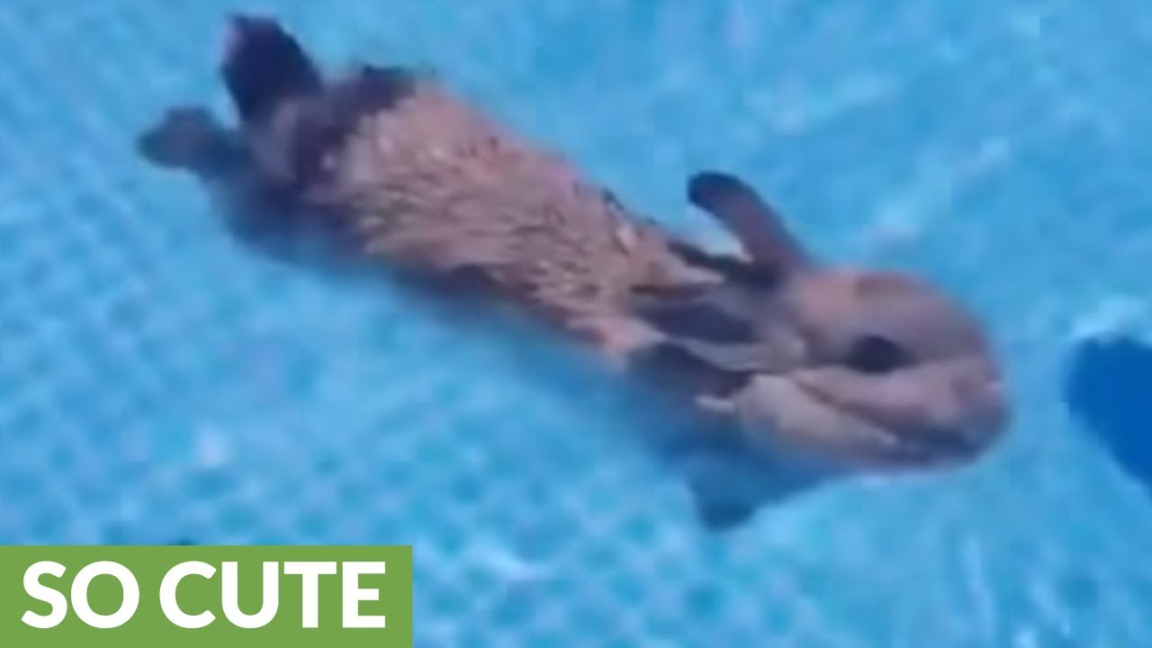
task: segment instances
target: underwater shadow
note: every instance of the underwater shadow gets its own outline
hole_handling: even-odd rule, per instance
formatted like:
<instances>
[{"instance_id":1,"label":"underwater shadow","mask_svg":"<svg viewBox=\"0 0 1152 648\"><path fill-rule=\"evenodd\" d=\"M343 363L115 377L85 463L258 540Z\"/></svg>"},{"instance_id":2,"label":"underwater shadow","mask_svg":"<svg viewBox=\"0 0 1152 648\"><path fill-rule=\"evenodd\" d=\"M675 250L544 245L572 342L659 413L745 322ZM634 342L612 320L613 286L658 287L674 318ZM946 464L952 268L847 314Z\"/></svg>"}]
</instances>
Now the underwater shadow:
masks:
<instances>
[{"instance_id":1,"label":"underwater shadow","mask_svg":"<svg viewBox=\"0 0 1152 648\"><path fill-rule=\"evenodd\" d=\"M1152 497L1152 405L1148 400L1152 385L1152 345L1129 337L1091 338L1081 342L1074 349L1070 370L1066 381L1064 398L1072 414L1094 436L1125 471L1144 486L1148 494Z\"/></svg>"}]
</instances>

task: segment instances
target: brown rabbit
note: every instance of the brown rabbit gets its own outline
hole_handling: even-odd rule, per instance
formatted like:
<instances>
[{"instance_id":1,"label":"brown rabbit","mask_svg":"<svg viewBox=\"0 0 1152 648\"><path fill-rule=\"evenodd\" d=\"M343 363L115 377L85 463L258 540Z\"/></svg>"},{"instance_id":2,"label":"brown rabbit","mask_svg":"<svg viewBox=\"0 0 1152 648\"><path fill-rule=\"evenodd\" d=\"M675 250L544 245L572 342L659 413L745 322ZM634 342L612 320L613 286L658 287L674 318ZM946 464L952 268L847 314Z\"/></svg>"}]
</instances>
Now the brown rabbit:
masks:
<instances>
[{"instance_id":1,"label":"brown rabbit","mask_svg":"<svg viewBox=\"0 0 1152 648\"><path fill-rule=\"evenodd\" d=\"M722 344L679 332L674 345L713 366L747 375L749 379L719 398L709 398L710 405L746 419L748 429L773 428L774 438L850 465L891 468L934 465L972 459L1000 434L1009 414L1000 387L999 368L981 327L972 315L924 281L902 273L828 267L818 264L784 229L777 214L749 187L733 176L708 171L697 175L688 183L690 200L728 226L751 254L750 262L777 279L766 289L733 288L730 284L706 288L689 301L697 308L711 308L748 322L753 329L749 342ZM687 302L666 301L653 303L648 317L676 321L675 311Z\"/></svg>"},{"instance_id":2,"label":"brown rabbit","mask_svg":"<svg viewBox=\"0 0 1152 648\"><path fill-rule=\"evenodd\" d=\"M973 460L997 437L1007 419L996 366L976 320L932 287L907 275L821 268L785 230L780 220L753 190L734 177L707 171L689 181L689 199L730 228L748 255L714 254L673 236L591 183L561 158L520 140L428 77L409 69L362 66L339 78L326 80L297 41L271 18L235 16L221 72L241 121L236 130L217 124L203 108L174 108L139 141L143 152L158 165L185 168L241 189L255 203L274 207L263 226L275 229L297 225L339 232L347 250L406 274L464 285L468 293L504 303L603 355L613 365L661 380L675 373L674 392L739 433L701 433L701 445L731 440L756 462L814 465L813 474L937 465ZM691 485L703 518L716 527L741 522L754 512L760 499L729 495L695 479Z\"/></svg>"}]
</instances>

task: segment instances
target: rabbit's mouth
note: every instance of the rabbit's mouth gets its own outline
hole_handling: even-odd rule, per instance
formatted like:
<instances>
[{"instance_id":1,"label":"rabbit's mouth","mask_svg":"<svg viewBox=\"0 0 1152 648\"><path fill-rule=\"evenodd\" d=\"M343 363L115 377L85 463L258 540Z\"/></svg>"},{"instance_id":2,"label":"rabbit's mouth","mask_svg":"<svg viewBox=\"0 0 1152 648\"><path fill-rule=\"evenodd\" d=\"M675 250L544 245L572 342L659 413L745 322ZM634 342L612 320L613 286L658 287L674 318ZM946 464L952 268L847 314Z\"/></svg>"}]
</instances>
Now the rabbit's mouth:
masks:
<instances>
[{"instance_id":1,"label":"rabbit's mouth","mask_svg":"<svg viewBox=\"0 0 1152 648\"><path fill-rule=\"evenodd\" d=\"M966 361L952 366L926 367L882 377L867 376L831 369L806 369L782 375L757 375L731 397L733 413L740 418L749 441L778 451L783 447L854 470L917 470L968 464L982 456L1001 436L1010 416L996 379L982 367Z\"/></svg>"}]
</instances>

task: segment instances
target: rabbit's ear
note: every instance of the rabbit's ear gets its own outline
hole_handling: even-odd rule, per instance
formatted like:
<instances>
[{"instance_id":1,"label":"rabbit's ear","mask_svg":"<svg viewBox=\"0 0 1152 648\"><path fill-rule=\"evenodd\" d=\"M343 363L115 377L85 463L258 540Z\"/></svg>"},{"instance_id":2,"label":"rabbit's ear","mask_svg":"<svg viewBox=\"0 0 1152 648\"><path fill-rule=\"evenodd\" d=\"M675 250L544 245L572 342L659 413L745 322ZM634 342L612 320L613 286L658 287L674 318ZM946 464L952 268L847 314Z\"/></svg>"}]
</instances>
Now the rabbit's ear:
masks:
<instances>
[{"instance_id":1,"label":"rabbit's ear","mask_svg":"<svg viewBox=\"0 0 1152 648\"><path fill-rule=\"evenodd\" d=\"M743 373L778 372L796 363L800 351L787 313L772 303L771 285L751 287L726 284L702 288L682 294L666 294L634 299L630 312L665 335L665 345L718 371Z\"/></svg>"},{"instance_id":2,"label":"rabbit's ear","mask_svg":"<svg viewBox=\"0 0 1152 648\"><path fill-rule=\"evenodd\" d=\"M791 274L811 267L814 262L798 241L790 235L776 211L751 187L735 176L717 171L703 171L695 174L688 180L687 193L690 202L719 220L740 242L755 264L783 275Z\"/></svg>"}]
</instances>

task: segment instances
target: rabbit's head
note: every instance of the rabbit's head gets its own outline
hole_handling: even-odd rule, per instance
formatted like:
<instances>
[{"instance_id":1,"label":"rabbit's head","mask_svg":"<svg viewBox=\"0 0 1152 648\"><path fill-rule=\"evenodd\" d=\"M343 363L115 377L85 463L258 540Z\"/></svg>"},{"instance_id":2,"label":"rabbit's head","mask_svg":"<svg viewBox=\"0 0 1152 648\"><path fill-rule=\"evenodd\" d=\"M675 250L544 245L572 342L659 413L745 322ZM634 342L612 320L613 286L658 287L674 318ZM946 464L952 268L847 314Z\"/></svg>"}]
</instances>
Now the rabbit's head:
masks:
<instances>
[{"instance_id":1,"label":"rabbit's head","mask_svg":"<svg viewBox=\"0 0 1152 648\"><path fill-rule=\"evenodd\" d=\"M919 469L973 461L1001 435L1010 417L994 355L977 320L961 306L926 281L902 273L821 268L783 228L780 220L752 189L730 175L707 173L696 175L690 186L691 201L723 222L741 241L749 257L740 271L726 270L732 281L685 296L652 299L640 309L645 317L664 333L663 352L681 354L709 379L697 384L701 403L709 409L736 419L750 445L800 453L819 461L854 470Z\"/></svg>"}]
</instances>

